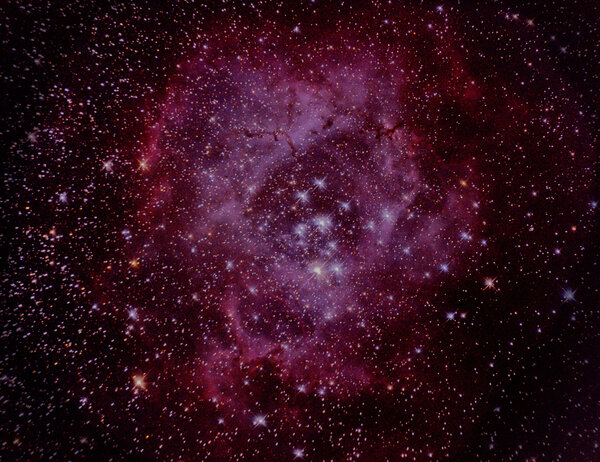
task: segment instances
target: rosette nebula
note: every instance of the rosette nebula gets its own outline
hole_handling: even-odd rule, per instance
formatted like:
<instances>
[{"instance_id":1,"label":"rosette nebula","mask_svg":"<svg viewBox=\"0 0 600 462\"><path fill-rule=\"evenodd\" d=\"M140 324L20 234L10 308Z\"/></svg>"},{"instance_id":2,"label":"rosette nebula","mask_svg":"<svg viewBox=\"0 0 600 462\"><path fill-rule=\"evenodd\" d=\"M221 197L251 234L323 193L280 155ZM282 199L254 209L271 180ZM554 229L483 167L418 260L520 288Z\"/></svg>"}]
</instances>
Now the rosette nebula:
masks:
<instances>
[{"instance_id":1,"label":"rosette nebula","mask_svg":"<svg viewBox=\"0 0 600 462\"><path fill-rule=\"evenodd\" d=\"M10 225L3 341L5 348L3 450L11 460L158 460L193 461L597 460L600 454L597 180L598 10L590 3L588 19L579 19L576 5L549 2L537 8L497 2L476 6L411 2L317 2L173 4L169 10L154 4L73 5L56 9L22 4L7 7L4 42L14 63L4 74L11 87L5 184L4 216Z\"/></svg>"}]
</instances>

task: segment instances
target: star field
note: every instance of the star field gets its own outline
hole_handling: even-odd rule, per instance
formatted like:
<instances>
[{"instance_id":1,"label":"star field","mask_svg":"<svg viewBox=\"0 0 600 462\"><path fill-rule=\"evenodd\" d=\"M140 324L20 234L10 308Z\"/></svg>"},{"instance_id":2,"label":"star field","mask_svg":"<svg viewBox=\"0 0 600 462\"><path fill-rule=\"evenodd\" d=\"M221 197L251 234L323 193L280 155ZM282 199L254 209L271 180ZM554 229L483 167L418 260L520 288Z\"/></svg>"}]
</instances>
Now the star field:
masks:
<instances>
[{"instance_id":1,"label":"star field","mask_svg":"<svg viewBox=\"0 0 600 462\"><path fill-rule=\"evenodd\" d=\"M598 6L589 2L330 2L315 0L294 2L116 3L104 6L75 2L51 6L15 2L3 7L2 40L7 56L1 79L8 89L1 134L5 144L3 217L8 258L3 275L2 453L7 460L340 461L591 461L600 459L598 252Z\"/></svg>"}]
</instances>

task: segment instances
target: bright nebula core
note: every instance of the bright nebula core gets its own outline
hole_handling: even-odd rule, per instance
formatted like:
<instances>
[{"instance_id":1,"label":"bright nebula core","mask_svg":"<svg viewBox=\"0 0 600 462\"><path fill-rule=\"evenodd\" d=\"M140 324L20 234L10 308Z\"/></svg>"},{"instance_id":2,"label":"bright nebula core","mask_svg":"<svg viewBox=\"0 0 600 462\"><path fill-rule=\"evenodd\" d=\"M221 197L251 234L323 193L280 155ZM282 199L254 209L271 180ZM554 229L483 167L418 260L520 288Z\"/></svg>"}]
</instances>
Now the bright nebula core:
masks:
<instances>
[{"instance_id":1,"label":"bright nebula core","mask_svg":"<svg viewBox=\"0 0 600 462\"><path fill-rule=\"evenodd\" d=\"M14 64L3 74L11 87L6 169L4 215L10 226L5 292L2 452L11 460L336 461L454 460L600 461L600 350L598 300L597 176L598 168L598 6L590 5L587 20L578 19L580 5L544 1L543 6L409 2L314 2L134 4L7 7L4 43Z\"/></svg>"}]
</instances>

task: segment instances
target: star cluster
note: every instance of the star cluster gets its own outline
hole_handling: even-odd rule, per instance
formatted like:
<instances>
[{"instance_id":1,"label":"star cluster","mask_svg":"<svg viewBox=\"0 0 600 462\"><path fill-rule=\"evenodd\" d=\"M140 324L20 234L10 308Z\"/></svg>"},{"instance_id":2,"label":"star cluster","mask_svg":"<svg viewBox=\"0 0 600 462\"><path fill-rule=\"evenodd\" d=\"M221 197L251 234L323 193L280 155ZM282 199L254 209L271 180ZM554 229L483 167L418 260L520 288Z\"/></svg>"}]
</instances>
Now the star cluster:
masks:
<instances>
[{"instance_id":1,"label":"star cluster","mask_svg":"<svg viewBox=\"0 0 600 462\"><path fill-rule=\"evenodd\" d=\"M419 2L315 2L174 4L170 11L152 3L53 9L22 4L8 7L3 29L13 65L5 75L15 101L2 134L10 135L4 181L8 193L2 207L11 229L5 285L3 404L6 409L1 450L15 460L313 460L317 461L476 460L594 460L600 456L597 234L597 66L591 18L573 38L574 7L550 2L539 9L495 2L467 5Z\"/></svg>"}]
</instances>

